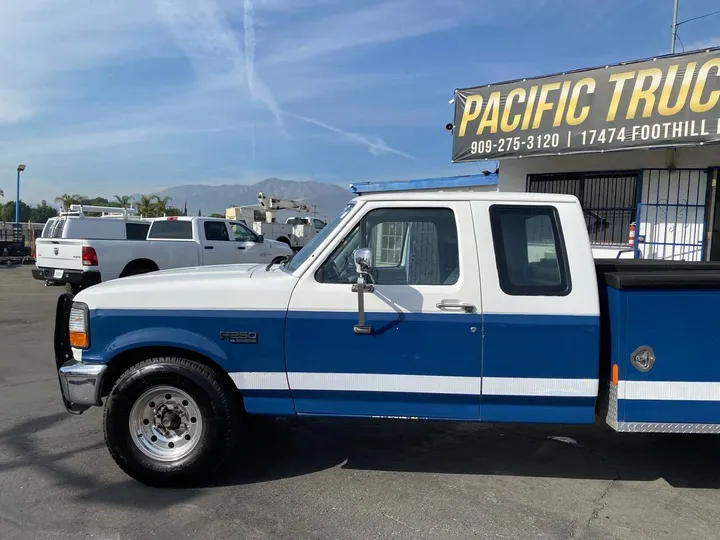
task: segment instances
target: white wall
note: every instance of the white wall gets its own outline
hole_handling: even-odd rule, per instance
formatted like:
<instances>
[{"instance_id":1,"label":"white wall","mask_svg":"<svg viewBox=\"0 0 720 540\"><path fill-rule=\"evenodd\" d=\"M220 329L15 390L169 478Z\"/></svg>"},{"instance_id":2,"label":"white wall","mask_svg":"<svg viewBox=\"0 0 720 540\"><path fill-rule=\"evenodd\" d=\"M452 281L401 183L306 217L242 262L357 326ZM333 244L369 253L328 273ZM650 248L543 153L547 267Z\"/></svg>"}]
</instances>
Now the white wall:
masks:
<instances>
[{"instance_id":1,"label":"white wall","mask_svg":"<svg viewBox=\"0 0 720 540\"><path fill-rule=\"evenodd\" d=\"M641 208L636 236L645 236L645 244L638 244L643 258L686 260L700 260L701 250L695 246L683 246L679 244L702 244L703 234L704 208L678 208L669 205L705 204L706 174L666 171L645 171L642 181ZM704 168L720 165L720 143L695 147L615 152L596 154L584 154L568 156L554 156L503 160L500 164L499 191L526 191L527 174L637 170L642 169L667 169L668 165L674 165L677 169ZM618 252L617 248L594 246L593 251L596 257L614 257ZM623 257L633 256L626 253Z\"/></svg>"},{"instance_id":2,"label":"white wall","mask_svg":"<svg viewBox=\"0 0 720 540\"><path fill-rule=\"evenodd\" d=\"M648 168L666 168L669 160L673 154L672 150L657 149L653 150L623 151L595 154L583 154L563 156L555 156L500 160L499 191L525 191L527 174L538 173L587 172L614 170L628 170ZM674 162L676 168L691 168L720 166L720 143L695 147L679 148L674 151Z\"/></svg>"}]
</instances>

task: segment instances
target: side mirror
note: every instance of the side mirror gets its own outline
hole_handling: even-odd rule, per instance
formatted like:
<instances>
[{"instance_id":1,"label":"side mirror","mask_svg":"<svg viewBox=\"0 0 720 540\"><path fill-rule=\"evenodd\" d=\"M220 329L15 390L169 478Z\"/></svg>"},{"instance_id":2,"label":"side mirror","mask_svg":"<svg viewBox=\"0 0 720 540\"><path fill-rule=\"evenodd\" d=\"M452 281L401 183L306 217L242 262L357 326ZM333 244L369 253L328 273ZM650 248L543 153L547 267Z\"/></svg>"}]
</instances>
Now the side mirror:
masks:
<instances>
[{"instance_id":1,"label":"side mirror","mask_svg":"<svg viewBox=\"0 0 720 540\"><path fill-rule=\"evenodd\" d=\"M357 293L358 297L358 324L353 327L354 334L372 334L372 327L365 322L364 292L374 292L374 285L365 282L373 268L373 251L369 248L361 248L354 251L353 256L356 270L358 274L357 283L352 286L352 291Z\"/></svg>"},{"instance_id":2,"label":"side mirror","mask_svg":"<svg viewBox=\"0 0 720 540\"><path fill-rule=\"evenodd\" d=\"M361 275L369 274L373 268L373 251L369 248L361 248L354 251L353 257L355 264L356 272Z\"/></svg>"},{"instance_id":3,"label":"side mirror","mask_svg":"<svg viewBox=\"0 0 720 540\"><path fill-rule=\"evenodd\" d=\"M264 237L261 233L257 238L258 238L257 241L259 243L263 243L264 241Z\"/></svg>"}]
</instances>

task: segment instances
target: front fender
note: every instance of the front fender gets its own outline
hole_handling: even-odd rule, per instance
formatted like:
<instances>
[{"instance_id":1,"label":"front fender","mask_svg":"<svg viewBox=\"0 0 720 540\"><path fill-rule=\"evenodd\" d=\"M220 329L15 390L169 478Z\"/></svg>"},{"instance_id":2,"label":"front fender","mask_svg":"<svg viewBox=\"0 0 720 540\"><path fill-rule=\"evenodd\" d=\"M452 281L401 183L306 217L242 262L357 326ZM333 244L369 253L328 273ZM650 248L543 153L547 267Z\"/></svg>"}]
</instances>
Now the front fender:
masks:
<instances>
[{"instance_id":1,"label":"front fender","mask_svg":"<svg viewBox=\"0 0 720 540\"><path fill-rule=\"evenodd\" d=\"M117 336L106 344L102 350L83 355L83 360L90 362L107 362L119 355L130 350L148 347L168 347L181 348L195 352L208 358L222 366L226 366L228 362L227 354L219 345L206 337L190 330L168 327L149 327L130 331Z\"/></svg>"}]
</instances>

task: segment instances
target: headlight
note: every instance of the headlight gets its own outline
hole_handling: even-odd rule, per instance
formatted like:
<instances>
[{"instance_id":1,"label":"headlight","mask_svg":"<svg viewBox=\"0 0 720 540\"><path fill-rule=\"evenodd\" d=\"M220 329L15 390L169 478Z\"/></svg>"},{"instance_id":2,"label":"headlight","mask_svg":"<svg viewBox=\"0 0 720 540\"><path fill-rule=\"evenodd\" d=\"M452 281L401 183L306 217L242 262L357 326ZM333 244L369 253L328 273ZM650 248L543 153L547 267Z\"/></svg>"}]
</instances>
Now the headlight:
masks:
<instances>
[{"instance_id":1,"label":"headlight","mask_svg":"<svg viewBox=\"0 0 720 540\"><path fill-rule=\"evenodd\" d=\"M73 303L70 313L69 320L69 338L71 346L75 348L86 349L89 347L90 341L88 323L88 310L87 305L80 303Z\"/></svg>"}]
</instances>

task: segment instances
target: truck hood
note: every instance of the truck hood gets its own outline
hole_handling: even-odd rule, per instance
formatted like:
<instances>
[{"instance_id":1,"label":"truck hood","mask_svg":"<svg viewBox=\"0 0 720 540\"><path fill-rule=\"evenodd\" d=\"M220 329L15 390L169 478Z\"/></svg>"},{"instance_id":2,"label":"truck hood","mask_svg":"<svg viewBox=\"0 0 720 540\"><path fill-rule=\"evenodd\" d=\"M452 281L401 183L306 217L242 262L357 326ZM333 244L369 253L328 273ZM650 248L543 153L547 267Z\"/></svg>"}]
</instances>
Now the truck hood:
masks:
<instances>
[{"instance_id":1,"label":"truck hood","mask_svg":"<svg viewBox=\"0 0 720 540\"><path fill-rule=\"evenodd\" d=\"M297 279L276 265L267 271L265 264L231 264L225 265L191 267L153 272L148 274L125 277L101 283L80 292L73 300L87 304L90 309L161 310L286 310Z\"/></svg>"},{"instance_id":2,"label":"truck hood","mask_svg":"<svg viewBox=\"0 0 720 540\"><path fill-rule=\"evenodd\" d=\"M148 277L178 275L193 276L211 274L215 275L220 274L231 273L239 278L250 278L253 271L265 268L266 264L249 263L247 264L229 264L189 267L163 270L154 272L152 274L144 275L132 276L127 279L142 279Z\"/></svg>"}]
</instances>

